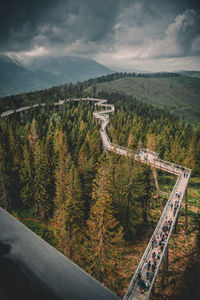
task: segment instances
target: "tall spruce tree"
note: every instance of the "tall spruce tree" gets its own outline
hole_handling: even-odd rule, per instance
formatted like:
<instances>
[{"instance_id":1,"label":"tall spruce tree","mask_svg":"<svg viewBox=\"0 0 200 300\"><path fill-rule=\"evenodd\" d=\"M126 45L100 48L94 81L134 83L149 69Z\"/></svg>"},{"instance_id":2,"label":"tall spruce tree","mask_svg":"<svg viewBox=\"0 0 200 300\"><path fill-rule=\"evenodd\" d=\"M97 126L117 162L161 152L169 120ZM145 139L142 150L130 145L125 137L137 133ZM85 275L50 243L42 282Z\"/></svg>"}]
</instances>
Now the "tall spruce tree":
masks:
<instances>
[{"instance_id":1,"label":"tall spruce tree","mask_svg":"<svg viewBox=\"0 0 200 300\"><path fill-rule=\"evenodd\" d=\"M67 196L67 189L69 184L69 180L70 162L71 158L69 153L65 135L62 130L56 129L54 136L54 149L56 156L55 185L55 189L56 189L55 193L54 204L54 221L55 233L57 240L58 244L58 248L63 252L66 247L65 226L65 204Z\"/></svg>"},{"instance_id":2,"label":"tall spruce tree","mask_svg":"<svg viewBox=\"0 0 200 300\"><path fill-rule=\"evenodd\" d=\"M79 246L81 235L83 231L84 219L84 202L82 198L82 191L80 178L76 167L72 164L69 174L69 184L66 188L65 214L65 220L66 242L66 246L67 254L70 259L74 258L75 261L79 259Z\"/></svg>"},{"instance_id":3,"label":"tall spruce tree","mask_svg":"<svg viewBox=\"0 0 200 300\"><path fill-rule=\"evenodd\" d=\"M34 204L36 213L42 218L45 219L45 220L53 215L53 195L51 194L52 188L51 183L52 185L51 174L51 163L48 159L47 153L46 153L45 149L44 140L40 145L40 147L38 144L37 150L35 153L35 178L34 182L35 186L35 191L34 198L35 202Z\"/></svg>"},{"instance_id":4,"label":"tall spruce tree","mask_svg":"<svg viewBox=\"0 0 200 300\"><path fill-rule=\"evenodd\" d=\"M114 185L114 200L115 208L117 215L118 219L123 227L126 240L131 240L136 234L139 229L143 223L143 207L141 199L142 186L140 184L137 177L139 172L138 168L138 164L133 159L125 157L121 157L116 167Z\"/></svg>"},{"instance_id":5,"label":"tall spruce tree","mask_svg":"<svg viewBox=\"0 0 200 300\"><path fill-rule=\"evenodd\" d=\"M55 146L55 151L57 154L57 166L55 175L56 179L56 193L54 201L55 208L54 219L55 227L55 231L58 242L59 249L67 255L67 256L75 261L79 261L79 245L83 228L84 220L84 202L82 199L82 190L81 183L78 172L71 159L68 148L66 137L61 130L57 130L55 134L54 142Z\"/></svg>"},{"instance_id":6,"label":"tall spruce tree","mask_svg":"<svg viewBox=\"0 0 200 300\"><path fill-rule=\"evenodd\" d=\"M8 174L10 181L8 184L9 188L10 201L10 205L11 209L16 208L21 206L22 202L20 196L21 183L20 178L20 168L22 157L22 146L20 142L20 133L19 126L17 126L11 121L9 124L8 128L9 150L8 148L9 153L9 157L7 156L9 161L9 165Z\"/></svg>"},{"instance_id":7,"label":"tall spruce tree","mask_svg":"<svg viewBox=\"0 0 200 300\"><path fill-rule=\"evenodd\" d=\"M8 211L10 210L10 203L9 199L7 183L9 180L8 181L8 176L6 170L6 155L5 151L0 143L0 206L4 208Z\"/></svg>"},{"instance_id":8,"label":"tall spruce tree","mask_svg":"<svg viewBox=\"0 0 200 300\"><path fill-rule=\"evenodd\" d=\"M21 195L22 201L25 207L29 208L34 206L34 181L35 175L34 160L34 156L31 148L28 142L27 142L24 147L23 152L23 162L21 163L20 176L22 188L21 189Z\"/></svg>"},{"instance_id":9,"label":"tall spruce tree","mask_svg":"<svg viewBox=\"0 0 200 300\"><path fill-rule=\"evenodd\" d=\"M122 229L118 224L115 218L112 205L111 184L111 176L109 168L107 164L109 162L105 159L98 170L97 178L94 180L93 193L93 199L95 202L92 208L90 213L90 217L87 223L88 225L88 230L87 237L88 235L87 247L88 251L87 262L88 262L87 269L94 277L102 283L108 286L112 286L112 278L109 279L109 274L117 274L118 263L119 253L119 248L122 241L123 236Z\"/></svg>"},{"instance_id":10,"label":"tall spruce tree","mask_svg":"<svg viewBox=\"0 0 200 300\"><path fill-rule=\"evenodd\" d=\"M138 196L142 204L143 210L143 219L145 223L147 222L148 210L150 201L152 196L152 192L154 188L152 172L149 166L145 165L141 165L141 167L138 173L138 175L137 180L138 184L136 184L139 194Z\"/></svg>"}]
</instances>

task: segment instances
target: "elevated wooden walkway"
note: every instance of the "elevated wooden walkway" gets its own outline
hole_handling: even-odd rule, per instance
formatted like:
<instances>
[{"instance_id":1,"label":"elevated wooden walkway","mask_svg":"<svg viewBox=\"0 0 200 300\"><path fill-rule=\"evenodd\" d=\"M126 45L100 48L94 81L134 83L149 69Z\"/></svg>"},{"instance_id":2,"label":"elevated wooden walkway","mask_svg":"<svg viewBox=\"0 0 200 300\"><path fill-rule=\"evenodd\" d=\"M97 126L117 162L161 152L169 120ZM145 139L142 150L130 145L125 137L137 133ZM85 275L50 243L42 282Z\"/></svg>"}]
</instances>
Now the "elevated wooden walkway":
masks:
<instances>
[{"instance_id":1,"label":"elevated wooden walkway","mask_svg":"<svg viewBox=\"0 0 200 300\"><path fill-rule=\"evenodd\" d=\"M178 165L158 158L158 153L156 153L147 149L140 149L136 151L111 143L106 131L109 121L109 114L115 110L114 105L110 104L106 104L107 99L85 98L73 99L61 100L53 105L62 105L66 102L71 101L91 101L95 102L95 105L103 108L106 110L98 110L93 113L94 118L101 122L100 134L101 136L103 147L105 150L114 152L120 155L130 156L136 160L149 165L155 169L159 169L177 176L176 182L165 207L161 215L160 219L148 244L129 286L123 299L126 300L141 300L149 298L152 288L160 266L162 262L168 254L168 244L173 230L176 225L177 220L184 194L187 192L187 186L191 173L191 169L184 167ZM35 104L35 105L23 107L13 110L7 111L1 114L1 117L6 117L17 112L22 112L32 108L39 107L39 104ZM148 283L148 286L143 289L141 287L142 281ZM147 263L150 262L149 272L150 274L147 273L148 269ZM40 106L44 106L47 104L43 103ZM153 270L152 265L154 265Z\"/></svg>"},{"instance_id":2,"label":"elevated wooden walkway","mask_svg":"<svg viewBox=\"0 0 200 300\"><path fill-rule=\"evenodd\" d=\"M177 220L183 198L186 191L191 172L192 170L158 158L158 154L147 149L143 149L136 151L116 145L111 143L106 131L109 121L107 111L101 112L94 112L94 116L101 121L101 128L100 132L104 149L110 151L123 155L129 156L135 159L151 166L156 169L159 169L178 176L172 192L164 209L157 225L140 262L134 275L123 299L126 300L139 300L148 299L161 263L167 253L169 240ZM148 283L147 287L141 289L141 280ZM110 112L114 111L114 107L110 106ZM104 106L104 103L97 103L96 105ZM166 236L165 237L161 245L162 235ZM148 267L147 265L148 261L150 266L148 275ZM154 266L152 273L152 265Z\"/></svg>"}]
</instances>

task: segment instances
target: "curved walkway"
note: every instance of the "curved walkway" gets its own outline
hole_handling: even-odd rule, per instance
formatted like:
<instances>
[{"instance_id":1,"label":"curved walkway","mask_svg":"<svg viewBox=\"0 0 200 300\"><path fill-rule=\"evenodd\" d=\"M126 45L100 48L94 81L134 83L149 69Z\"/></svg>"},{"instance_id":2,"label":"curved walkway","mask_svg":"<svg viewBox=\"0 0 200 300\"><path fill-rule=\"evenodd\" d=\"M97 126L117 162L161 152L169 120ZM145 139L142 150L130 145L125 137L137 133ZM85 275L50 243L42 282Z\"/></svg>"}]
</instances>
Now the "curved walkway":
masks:
<instances>
[{"instance_id":1,"label":"curved walkway","mask_svg":"<svg viewBox=\"0 0 200 300\"><path fill-rule=\"evenodd\" d=\"M94 101L96 106L104 108L106 110L98 110L93 113L94 118L101 122L100 134L101 136L103 147L105 150L132 157L136 160L149 165L155 168L177 175L177 179L171 194L163 211L159 221L150 240L134 275L124 297L124 300L139 300L148 299L161 263L164 257L169 241L171 235L179 213L184 194L187 188L188 181L191 174L191 169L186 168L170 162L159 159L158 154L147 149L143 149L136 151L111 143L106 131L109 121L109 114L115 110L114 105L110 104L106 104L107 100L106 99L86 98L80 99L71 99L57 101L54 105L62 105L67 101ZM32 108L39 107L39 103L34 105L23 107L13 110L7 111L1 114L1 117L6 117L16 112L20 112L28 110ZM144 281L149 286L143 287ZM44 106L47 104L43 103L40 106Z\"/></svg>"}]
</instances>

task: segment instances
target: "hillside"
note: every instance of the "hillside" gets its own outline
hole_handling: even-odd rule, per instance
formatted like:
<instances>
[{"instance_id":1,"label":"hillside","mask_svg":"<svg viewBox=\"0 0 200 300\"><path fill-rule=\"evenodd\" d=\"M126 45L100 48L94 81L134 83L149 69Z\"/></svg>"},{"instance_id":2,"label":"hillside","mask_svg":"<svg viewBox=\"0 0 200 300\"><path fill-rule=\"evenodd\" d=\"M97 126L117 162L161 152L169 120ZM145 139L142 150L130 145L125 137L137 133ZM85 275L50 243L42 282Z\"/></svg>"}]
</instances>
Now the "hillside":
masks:
<instances>
[{"instance_id":1,"label":"hillside","mask_svg":"<svg viewBox=\"0 0 200 300\"><path fill-rule=\"evenodd\" d=\"M23 65L28 69L32 71L37 71L39 70L47 72L51 74L55 77L55 82L58 84L62 84L68 82L73 82L82 81L90 78L107 74L112 73L112 70L103 65L98 63L91 59L78 57L66 56L60 57L41 57L35 58L31 60L26 64Z\"/></svg>"},{"instance_id":2,"label":"hillside","mask_svg":"<svg viewBox=\"0 0 200 300\"><path fill-rule=\"evenodd\" d=\"M179 70L179 74L187 76L192 77L200 78L200 71L192 71L194 70L189 71L185 70L181 70L180 72Z\"/></svg>"},{"instance_id":3,"label":"hillside","mask_svg":"<svg viewBox=\"0 0 200 300\"><path fill-rule=\"evenodd\" d=\"M39 89L43 89L51 86L55 80L54 75L53 77L50 73L43 71L30 71L21 66L18 65L12 62L8 62L0 61L0 70L1 68L0 77L0 96L4 96L18 93L27 92L33 90Z\"/></svg>"},{"instance_id":4,"label":"hillside","mask_svg":"<svg viewBox=\"0 0 200 300\"><path fill-rule=\"evenodd\" d=\"M31 91L44 89L53 86L71 82L82 81L90 78L107 74L112 72L110 69L98 63L91 59L87 59L78 57L46 57L34 59L31 60L27 63L23 63L15 58L10 58L6 56L1 55L0 58L0 95L1 97L9 95L22 93Z\"/></svg>"},{"instance_id":5,"label":"hillside","mask_svg":"<svg viewBox=\"0 0 200 300\"><path fill-rule=\"evenodd\" d=\"M167 107L171 112L177 114L181 117L183 117L187 120L194 123L200 123L200 79L184 76L179 76L175 77L155 78L133 77L127 78L127 77L112 81L100 83L95 84L90 90L95 90L96 93L103 91L108 92L118 92L123 93L134 96L136 99L141 100L154 105L158 107L163 108Z\"/></svg>"}]
</instances>

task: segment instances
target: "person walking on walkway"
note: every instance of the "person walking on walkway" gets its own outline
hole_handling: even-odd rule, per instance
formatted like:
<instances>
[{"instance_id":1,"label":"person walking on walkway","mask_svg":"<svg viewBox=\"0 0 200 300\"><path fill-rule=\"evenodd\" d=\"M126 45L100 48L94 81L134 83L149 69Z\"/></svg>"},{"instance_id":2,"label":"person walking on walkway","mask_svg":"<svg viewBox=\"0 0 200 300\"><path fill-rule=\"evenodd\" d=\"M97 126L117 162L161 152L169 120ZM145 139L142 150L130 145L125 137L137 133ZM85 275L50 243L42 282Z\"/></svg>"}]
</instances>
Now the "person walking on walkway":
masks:
<instances>
[{"instance_id":1,"label":"person walking on walkway","mask_svg":"<svg viewBox=\"0 0 200 300\"><path fill-rule=\"evenodd\" d=\"M155 264L152 264L152 272L154 272L156 267Z\"/></svg>"},{"instance_id":2,"label":"person walking on walkway","mask_svg":"<svg viewBox=\"0 0 200 300\"><path fill-rule=\"evenodd\" d=\"M145 282L146 288L148 289L150 285L150 282L148 278Z\"/></svg>"},{"instance_id":3,"label":"person walking on walkway","mask_svg":"<svg viewBox=\"0 0 200 300\"><path fill-rule=\"evenodd\" d=\"M175 217L176 211L176 206L173 211L173 217Z\"/></svg>"},{"instance_id":4,"label":"person walking on walkway","mask_svg":"<svg viewBox=\"0 0 200 300\"><path fill-rule=\"evenodd\" d=\"M158 232L156 235L156 247L158 245L159 237Z\"/></svg>"},{"instance_id":5,"label":"person walking on walkway","mask_svg":"<svg viewBox=\"0 0 200 300\"><path fill-rule=\"evenodd\" d=\"M144 265L144 268L147 268L148 266L148 262L146 261Z\"/></svg>"},{"instance_id":6,"label":"person walking on walkway","mask_svg":"<svg viewBox=\"0 0 200 300\"><path fill-rule=\"evenodd\" d=\"M164 240L162 243L161 241L161 247L160 245L161 251L163 251L165 244Z\"/></svg>"},{"instance_id":7,"label":"person walking on walkway","mask_svg":"<svg viewBox=\"0 0 200 300\"><path fill-rule=\"evenodd\" d=\"M150 272L148 271L147 270L146 275L147 280L148 280L150 276Z\"/></svg>"},{"instance_id":8,"label":"person walking on walkway","mask_svg":"<svg viewBox=\"0 0 200 300\"><path fill-rule=\"evenodd\" d=\"M149 278L150 282L152 281L154 274L153 272L150 272Z\"/></svg>"},{"instance_id":9,"label":"person walking on walkway","mask_svg":"<svg viewBox=\"0 0 200 300\"><path fill-rule=\"evenodd\" d=\"M139 285L141 293L144 293L146 285L145 284L144 280L141 279L139 283Z\"/></svg>"},{"instance_id":10,"label":"person walking on walkway","mask_svg":"<svg viewBox=\"0 0 200 300\"><path fill-rule=\"evenodd\" d=\"M147 269L150 270L151 264L150 260L147 265Z\"/></svg>"}]
</instances>

